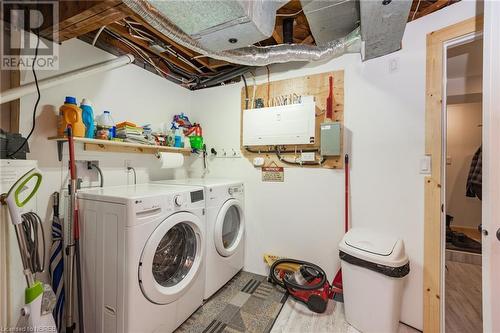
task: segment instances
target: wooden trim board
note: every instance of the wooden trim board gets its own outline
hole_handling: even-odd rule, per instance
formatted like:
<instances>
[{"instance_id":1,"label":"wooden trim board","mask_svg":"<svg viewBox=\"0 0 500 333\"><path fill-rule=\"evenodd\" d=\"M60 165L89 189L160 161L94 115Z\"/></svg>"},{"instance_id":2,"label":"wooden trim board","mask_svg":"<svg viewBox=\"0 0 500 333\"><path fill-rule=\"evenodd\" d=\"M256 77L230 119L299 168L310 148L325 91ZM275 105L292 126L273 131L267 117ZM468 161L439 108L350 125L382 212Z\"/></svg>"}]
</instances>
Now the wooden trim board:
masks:
<instances>
[{"instance_id":1,"label":"wooden trim board","mask_svg":"<svg viewBox=\"0 0 500 333\"><path fill-rule=\"evenodd\" d=\"M333 76L333 93L334 97L333 114L333 121L341 123L341 137L343 137L344 103L344 70L329 72L277 81L273 81L255 86L255 99L262 98L266 106L268 106L269 101L276 97L283 96L288 96L294 93L303 96L314 96L316 103L316 143L308 145L289 145L285 146L288 152L296 151L300 153L300 149L315 149L320 147L320 123L325 122L326 112L326 100L329 94L329 77ZM243 112L245 112L245 86L241 91L241 105L240 138L242 155L251 161L257 156L264 157L267 165L275 162L278 167L294 167L323 168L336 169L343 168L343 145L341 141L341 156L336 156L328 157L323 165L291 165L283 163L279 160L275 154L265 153L270 148L267 146L257 146L251 147L252 150L262 152L261 154L251 153L247 151L243 145ZM253 94L254 85L248 85L249 105ZM295 154L285 154L284 156L290 160Z\"/></svg>"},{"instance_id":2,"label":"wooden trim board","mask_svg":"<svg viewBox=\"0 0 500 333\"><path fill-rule=\"evenodd\" d=\"M188 157L191 153L191 149L187 148L181 148L161 146L150 145L135 143L117 141L93 139L87 138L75 137L74 139L75 143L84 143L84 150L89 151L107 152L130 153L137 153L152 154L164 152L180 153ZM49 137L48 140L65 142L68 139L64 137Z\"/></svg>"},{"instance_id":3,"label":"wooden trim board","mask_svg":"<svg viewBox=\"0 0 500 333\"><path fill-rule=\"evenodd\" d=\"M424 259L423 324L424 332L439 332L441 327L441 299L444 289L441 285L441 270L442 266L441 259L441 186L443 182L442 175L442 137L443 131L442 127L443 71L443 52L444 42L482 30L483 22L483 16L472 18L431 33L427 35L426 86L426 114L425 119L426 125L425 152L432 157L432 171L431 176L425 178L424 223Z\"/></svg>"}]
</instances>

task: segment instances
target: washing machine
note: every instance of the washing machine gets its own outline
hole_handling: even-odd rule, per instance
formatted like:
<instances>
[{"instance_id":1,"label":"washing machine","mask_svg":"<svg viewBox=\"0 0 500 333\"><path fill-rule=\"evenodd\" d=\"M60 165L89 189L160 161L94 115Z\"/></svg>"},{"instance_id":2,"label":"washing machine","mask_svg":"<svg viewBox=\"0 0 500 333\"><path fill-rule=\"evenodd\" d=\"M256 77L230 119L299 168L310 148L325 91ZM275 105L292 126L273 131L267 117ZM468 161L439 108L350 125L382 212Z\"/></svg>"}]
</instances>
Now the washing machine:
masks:
<instances>
[{"instance_id":1,"label":"washing machine","mask_svg":"<svg viewBox=\"0 0 500 333\"><path fill-rule=\"evenodd\" d=\"M183 180L177 180L159 181L158 183L174 185L197 186L201 186L205 189L206 217L207 225L205 293L204 298L207 299L211 296L223 286L237 273L244 267L245 237L244 186L243 182L220 179L185 179Z\"/></svg>"},{"instance_id":2,"label":"washing machine","mask_svg":"<svg viewBox=\"0 0 500 333\"><path fill-rule=\"evenodd\" d=\"M126 332L172 332L203 304L205 280L205 210L204 191L203 187L170 186L155 184L107 187L80 191L78 197L80 216L84 314L85 331L95 333Z\"/></svg>"}]
</instances>

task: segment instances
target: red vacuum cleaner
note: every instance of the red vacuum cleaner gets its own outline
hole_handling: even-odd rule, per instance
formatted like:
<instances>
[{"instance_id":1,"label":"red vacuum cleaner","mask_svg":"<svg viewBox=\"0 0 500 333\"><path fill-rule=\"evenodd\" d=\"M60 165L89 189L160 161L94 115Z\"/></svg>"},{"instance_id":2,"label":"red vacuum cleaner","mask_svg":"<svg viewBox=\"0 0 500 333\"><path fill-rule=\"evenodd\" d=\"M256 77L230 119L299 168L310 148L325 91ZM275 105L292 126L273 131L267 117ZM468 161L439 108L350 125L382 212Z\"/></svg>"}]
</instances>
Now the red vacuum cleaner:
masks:
<instances>
[{"instance_id":1,"label":"red vacuum cleaner","mask_svg":"<svg viewBox=\"0 0 500 333\"><path fill-rule=\"evenodd\" d=\"M326 277L326 273L317 265L307 262L295 259L284 258L276 260L271 266L268 280L272 283L277 284L286 289L290 296L306 305L311 311L319 313L325 312L329 299L333 297L332 289ZM289 267L298 267L291 269Z\"/></svg>"},{"instance_id":2,"label":"red vacuum cleaner","mask_svg":"<svg viewBox=\"0 0 500 333\"><path fill-rule=\"evenodd\" d=\"M306 305L311 311L319 313L325 312L329 299L333 299L337 301L343 302L342 281L342 273L340 269L331 284L328 282L325 271L315 264L295 259L284 258L275 260L271 266L268 280L272 283L277 284L286 289L290 296ZM347 154L345 156L345 233L349 228L348 210L349 206L349 158Z\"/></svg>"}]
</instances>

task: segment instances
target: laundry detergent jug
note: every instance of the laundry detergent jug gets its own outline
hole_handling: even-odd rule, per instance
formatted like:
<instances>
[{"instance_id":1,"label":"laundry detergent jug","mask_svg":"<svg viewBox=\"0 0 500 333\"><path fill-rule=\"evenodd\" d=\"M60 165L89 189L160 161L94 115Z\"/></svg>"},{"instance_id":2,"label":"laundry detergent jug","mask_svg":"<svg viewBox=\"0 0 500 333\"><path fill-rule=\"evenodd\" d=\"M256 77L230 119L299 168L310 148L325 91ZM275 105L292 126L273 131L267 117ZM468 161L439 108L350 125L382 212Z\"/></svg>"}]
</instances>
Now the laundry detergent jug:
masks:
<instances>
[{"instance_id":1,"label":"laundry detergent jug","mask_svg":"<svg viewBox=\"0 0 500 333\"><path fill-rule=\"evenodd\" d=\"M84 98L81 103L80 107L82 111L82 117L86 130L85 137L88 138L94 138L95 133L94 116L92 105L91 101L85 98Z\"/></svg>"},{"instance_id":2,"label":"laundry detergent jug","mask_svg":"<svg viewBox=\"0 0 500 333\"><path fill-rule=\"evenodd\" d=\"M58 136L65 136L65 131L68 125L72 126L73 135L76 137L85 137L85 126L82 120L82 110L77 106L76 97L67 96L65 99L65 103L59 108L59 113Z\"/></svg>"}]
</instances>

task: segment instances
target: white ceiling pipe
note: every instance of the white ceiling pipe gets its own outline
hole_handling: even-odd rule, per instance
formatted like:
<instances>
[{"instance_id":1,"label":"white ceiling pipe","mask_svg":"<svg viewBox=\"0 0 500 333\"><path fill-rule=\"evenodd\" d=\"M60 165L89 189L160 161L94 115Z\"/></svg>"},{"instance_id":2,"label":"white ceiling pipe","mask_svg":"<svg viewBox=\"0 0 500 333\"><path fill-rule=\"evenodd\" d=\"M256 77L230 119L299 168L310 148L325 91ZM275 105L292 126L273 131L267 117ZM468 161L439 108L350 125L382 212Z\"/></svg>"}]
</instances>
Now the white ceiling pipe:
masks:
<instances>
[{"instance_id":1,"label":"white ceiling pipe","mask_svg":"<svg viewBox=\"0 0 500 333\"><path fill-rule=\"evenodd\" d=\"M133 62L135 58L132 54L126 54L115 59L67 72L62 74L47 78L38 81L38 85L40 90L52 87L67 82L86 77L102 72L125 66ZM34 82L14 88L13 88L0 93L0 104L6 103L18 99L23 96L36 92L36 86Z\"/></svg>"}]
</instances>

